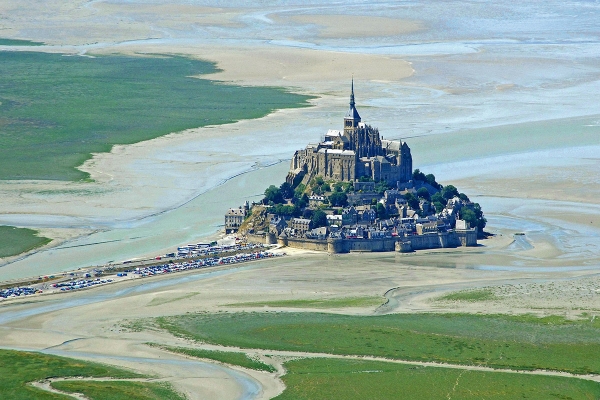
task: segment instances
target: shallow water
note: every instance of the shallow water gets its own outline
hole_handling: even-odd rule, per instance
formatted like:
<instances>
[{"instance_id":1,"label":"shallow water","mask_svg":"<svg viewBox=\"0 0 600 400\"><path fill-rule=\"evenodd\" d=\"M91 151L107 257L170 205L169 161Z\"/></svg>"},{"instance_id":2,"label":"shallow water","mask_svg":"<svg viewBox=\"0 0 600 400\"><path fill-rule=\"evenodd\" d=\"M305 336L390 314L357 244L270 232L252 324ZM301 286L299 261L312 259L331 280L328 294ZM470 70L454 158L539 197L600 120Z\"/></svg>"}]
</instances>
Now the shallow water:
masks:
<instances>
[{"instance_id":1,"label":"shallow water","mask_svg":"<svg viewBox=\"0 0 600 400\"><path fill-rule=\"evenodd\" d=\"M175 367L180 367L194 373L196 378L213 376L217 373L221 373L230 378L227 384L230 385L234 383L238 385L241 393L240 400L253 399L258 398L262 391L261 385L258 382L248 375L239 371L216 364L190 359L183 360L177 359L138 357L105 355L78 351L62 350L55 348L51 348L40 352L47 354L66 357L74 357L99 362L105 362L114 364L122 361L135 364L144 365L144 369L148 364L160 366L166 371Z\"/></svg>"},{"instance_id":2,"label":"shallow water","mask_svg":"<svg viewBox=\"0 0 600 400\"><path fill-rule=\"evenodd\" d=\"M563 2L559 1L519 4L507 0L495 2L439 1L352 1L343 3L278 1L258 6L240 2L194 0L188 4L220 7L239 12L234 26L199 26L159 27L152 39L139 38L115 43L106 42L78 46L81 51L110 47L117 49L134 42L178 46L202 43L230 45L296 47L354 53L399 56L413 64L414 76L398 82L364 82L356 75L357 106L365 121L379 127L385 138L404 138L412 148L415 168L434 173L441 183L481 178L471 195L479 196L491 229L507 227L523 232L541 224L544 232L562 251L575 257L599 251L593 246L594 230L582 230L574 236L558 222L529 216L526 208L516 213L498 212L496 198L486 197L486 179L513 178L519 170L552 166L575 167L592 163L600 152L600 119L596 97L600 89L599 36L600 4L584 1ZM185 149L169 150L160 156L164 162L197 162L198 171L171 169L176 185L156 189L157 199L151 210L98 210L99 214L84 216L53 215L51 210L27 214L0 214L0 223L29 226L84 227L98 232L0 267L0 280L43 274L114 261L118 262L145 254L155 255L215 233L221 227L225 210L246 200L258 200L266 185L282 183L288 168L287 161L239 175L259 165L270 165L289 158L294 150L319 139L328 128L339 128L346 106L346 97L337 104L323 105L313 112L309 109L296 114L298 120L268 119L262 124L236 126L229 136L193 137ZM421 21L423 30L378 38L322 37L316 24L279 23L277 18L302 14L361 15ZM215 160L233 160L235 164L210 169L203 163ZM187 198L168 198L178 184ZM142 172L152 165L141 160L134 166ZM140 184L153 185L152 177L143 177ZM316 92L332 90L332 86L315 88ZM536 204L537 211L554 205Z\"/></svg>"},{"instance_id":3,"label":"shallow water","mask_svg":"<svg viewBox=\"0 0 600 400\"><path fill-rule=\"evenodd\" d=\"M208 270L182 276L175 275L167 278L159 279L148 279L143 283L138 280L135 285L124 288L119 288L121 286L96 288L83 291L70 293L65 296L60 296L47 304L33 307L29 304L4 305L3 309L0 312L0 325L55 311L97 303L122 297L132 294L143 293L196 281L212 278L255 268L259 268L262 264L258 263L251 263L253 264L235 268L213 271Z\"/></svg>"}]
</instances>

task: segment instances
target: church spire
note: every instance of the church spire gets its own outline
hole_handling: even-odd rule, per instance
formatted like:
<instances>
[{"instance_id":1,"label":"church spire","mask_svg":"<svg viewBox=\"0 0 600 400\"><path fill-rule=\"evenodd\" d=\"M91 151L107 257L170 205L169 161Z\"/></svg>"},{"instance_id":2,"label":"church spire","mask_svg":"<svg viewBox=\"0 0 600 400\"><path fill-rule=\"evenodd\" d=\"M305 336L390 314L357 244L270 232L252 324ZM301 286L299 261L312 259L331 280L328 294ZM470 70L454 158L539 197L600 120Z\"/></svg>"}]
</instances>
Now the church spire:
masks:
<instances>
[{"instance_id":1,"label":"church spire","mask_svg":"<svg viewBox=\"0 0 600 400\"><path fill-rule=\"evenodd\" d=\"M354 91L353 80L352 76L351 86L350 105L349 110L345 117L345 125L344 123L345 128L355 128L361 120L360 116L357 111L355 107Z\"/></svg>"},{"instance_id":2,"label":"church spire","mask_svg":"<svg viewBox=\"0 0 600 400\"><path fill-rule=\"evenodd\" d=\"M354 92L353 83L353 75L352 77L351 89L350 102L350 109L355 108Z\"/></svg>"}]
</instances>

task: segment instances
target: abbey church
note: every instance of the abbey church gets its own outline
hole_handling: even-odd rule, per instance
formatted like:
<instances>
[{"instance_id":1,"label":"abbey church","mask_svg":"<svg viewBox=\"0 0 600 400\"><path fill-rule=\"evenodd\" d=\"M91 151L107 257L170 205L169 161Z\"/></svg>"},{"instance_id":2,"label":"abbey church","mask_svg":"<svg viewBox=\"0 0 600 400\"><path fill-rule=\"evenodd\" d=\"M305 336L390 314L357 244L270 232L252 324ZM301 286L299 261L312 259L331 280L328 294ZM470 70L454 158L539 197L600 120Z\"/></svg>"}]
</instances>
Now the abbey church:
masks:
<instances>
[{"instance_id":1,"label":"abbey church","mask_svg":"<svg viewBox=\"0 0 600 400\"><path fill-rule=\"evenodd\" d=\"M370 178L375 181L385 181L394 186L399 182L406 182L412 179L412 158L410 149L406 143L400 141L382 140L378 130L362 122L359 114L355 106L353 85L352 81L349 110L344 119L344 130L329 130L325 136L325 140L317 144L309 144L305 149L296 151L292 159L290 170L286 179L288 183L293 184L301 182L307 184L313 177L322 176L325 180L348 181L356 181L362 178Z\"/></svg>"}]
</instances>

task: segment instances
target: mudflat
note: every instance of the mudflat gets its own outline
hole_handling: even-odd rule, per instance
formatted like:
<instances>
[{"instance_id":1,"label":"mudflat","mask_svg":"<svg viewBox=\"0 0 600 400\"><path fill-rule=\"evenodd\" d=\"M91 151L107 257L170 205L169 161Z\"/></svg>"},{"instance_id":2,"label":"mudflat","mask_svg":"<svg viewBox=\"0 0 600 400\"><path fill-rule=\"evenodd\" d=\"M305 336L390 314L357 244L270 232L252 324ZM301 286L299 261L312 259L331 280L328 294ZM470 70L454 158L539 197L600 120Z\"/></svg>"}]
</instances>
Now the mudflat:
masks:
<instances>
[{"instance_id":1,"label":"mudflat","mask_svg":"<svg viewBox=\"0 0 600 400\"><path fill-rule=\"evenodd\" d=\"M163 331L150 330L134 331L126 326L139 319L198 312L299 310L293 307L248 306L231 308L227 304L267 302L329 302L330 306L302 310L360 315L435 312L555 315L593 319L600 309L598 270L600 263L599 145L600 116L594 99L599 90L598 38L590 27L596 26L598 11L578 2L568 5L580 12L566 12L563 4L519 5L502 1L491 4L417 2L416 6L358 2L347 8L322 3L300 6L229 7L163 3L135 6L127 2L72 2L48 5L49 11L41 14L34 4L6 0L0 7L6 17L2 37L47 43L35 51L72 54L175 54L215 62L220 71L203 77L254 86L278 86L313 97L310 108L280 110L258 119L186 130L139 143L115 146L108 152L95 154L80 167L95 182L1 181L0 223L33 228L56 241L30 256L2 260L0 279L39 275L145 255L158 255L176 246L216 235L226 208L259 198L266 185L282 183L293 151L318 140L330 128L339 130L348 102L350 78L354 74L357 106L364 121L378 127L385 138L406 140L411 147L416 168L435 175L441 184L453 184L482 206L492 236L471 249L425 251L409 254L353 254L334 256L285 249L289 256L240 267L128 282L78 293L13 300L4 304L0 316L0 346L35 350L105 362L161 376L191 398L270 398L285 387L277 375L219 367L144 345L147 341L176 346L187 344ZM344 298L370 298L386 296L386 306L339 307ZM3 50L23 50L18 42L0 43ZM348 27L357 18L366 21L361 30Z\"/></svg>"}]
</instances>

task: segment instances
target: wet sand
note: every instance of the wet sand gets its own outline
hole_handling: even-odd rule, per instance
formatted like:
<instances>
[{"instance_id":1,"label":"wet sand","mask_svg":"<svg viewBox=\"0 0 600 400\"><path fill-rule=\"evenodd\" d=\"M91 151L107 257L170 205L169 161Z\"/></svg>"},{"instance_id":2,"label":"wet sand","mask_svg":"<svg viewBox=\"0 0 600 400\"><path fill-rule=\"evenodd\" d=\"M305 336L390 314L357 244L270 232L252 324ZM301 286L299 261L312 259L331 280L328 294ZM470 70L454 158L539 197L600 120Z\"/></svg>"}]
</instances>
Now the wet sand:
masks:
<instances>
[{"instance_id":1,"label":"wet sand","mask_svg":"<svg viewBox=\"0 0 600 400\"><path fill-rule=\"evenodd\" d=\"M240 267L198 271L154 278L125 281L101 288L66 294L55 294L4 302L0 314L0 347L43 351L52 354L105 362L157 375L194 399L207 395L214 398L269 398L281 391L283 386L275 374L228 369L191 360L144 345L149 342L171 345L186 345L186 341L152 329L139 331L130 329L130 322L143 318L198 312L241 311L265 311L264 307L228 308L231 303L291 299L315 299L366 296L385 296L390 300L385 307L302 310L367 315L394 312L466 312L509 313L532 312L541 315L563 315L574 318L585 312L593 315L599 311L598 302L600 286L596 271L573 268L524 268L518 266L521 261L530 257L516 251L507 257L507 250L514 239L508 235L499 235L487 241L484 248L427 251L410 254L375 254L365 253L331 256L325 254L296 252L294 256L252 263ZM501 296L499 300L484 302L445 302L436 300L446 292L476 287L491 287ZM508 261L516 266L511 269L480 268L483 265L502 265Z\"/></svg>"},{"instance_id":2,"label":"wet sand","mask_svg":"<svg viewBox=\"0 0 600 400\"><path fill-rule=\"evenodd\" d=\"M414 9L382 3L374 6L357 4L344 10L323 3L297 8L283 5L260 8L175 4L136 5L126 2L77 2L49 6L57 9L34 20L27 17L37 12L35 6L8 1L2 4L6 16L4 35L48 42L37 50L76 53L158 53L181 54L214 61L223 71L208 77L249 85L277 85L317 96L310 109L280 111L262 119L188 131L129 146L116 146L111 153L99 154L82 166L97 181L93 184L36 181L0 183L0 223L37 228L57 241L31 256L0 261L0 279L28 276L158 253L182 243L214 235L220 224L218 215L247 199L257 199L265 184L280 184L292 151L318 140L327 129L339 127L347 102L349 76L355 75L358 106L365 121L379 127L385 138L405 138L412 147L416 167L435 174L442 183L455 183L469 195L508 195L514 198L539 198L596 204L596 161L589 146L597 143L598 120L597 107L584 99L597 88L599 72L589 55L597 42L572 43L558 33L544 31L548 23L542 16L531 20L527 7L516 7L510 12L488 5L506 25L489 24L489 33L460 22L464 16L479 18L481 11L466 7L455 12L455 30L436 25L437 18L448 13L440 4L430 3L427 14L415 14ZM508 32L525 19L554 45L517 38L498 42L489 39L490 32ZM518 168L506 169L511 162L534 170L522 191ZM216 204L208 192L216 190L227 201ZM589 26L582 21L571 28L586 34ZM583 214L571 213L574 220L588 220L589 206ZM354 31L348 28L359 17L365 25ZM240 174L260 170L240 180L226 181ZM456 172L470 170L469 177L459 177ZM491 218L491 205L482 204ZM236 189L239 184L248 186L242 192Z\"/></svg>"},{"instance_id":3,"label":"wet sand","mask_svg":"<svg viewBox=\"0 0 600 400\"><path fill-rule=\"evenodd\" d=\"M161 253L176 246L213 236L220 228L226 208L259 198L265 187L283 181L293 151L318 140L329 129L339 129L347 107L350 76L354 73L357 107L364 121L378 127L385 138L404 138L412 148L415 168L434 173L442 184L453 184L483 206L492 238L471 249L423 251L411 254L354 254L335 256L290 251L293 256L203 278L198 272L188 274L189 281L173 277L114 285L100 290L12 301L0 310L0 346L52 351L142 369L140 359L169 360L176 364L182 359L142 345L149 340L174 345L179 340L156 332L131 332L122 328L123 320L200 311L226 310L225 304L250 301L388 295L389 308L325 310L352 313L441 311L558 314L571 317L599 311L600 234L599 117L595 99L600 88L599 40L594 32L599 10L571 4L580 13L567 12L563 4L518 5L502 1L489 4L430 2L417 7L389 2L353 4L344 8L324 3L295 6L286 3L260 8L214 4L138 4L100 1L48 4L48 12L40 13L36 5L9 0L0 5L5 18L0 36L45 41L48 45L35 50L85 54L125 52L182 54L213 61L223 70L209 78L250 85L276 85L316 96L312 108L280 111L261 119L186 131L96 155L82 167L96 183L34 182L0 182L0 223L37 228L57 241L28 257L0 261L0 280L47 273ZM281 390L281 382L269 374L236 375L195 364L193 377L169 365L156 363L151 369L187 393L201 393L220 398L268 397ZM447 291L490 287L500 299L489 302L442 302L437 299ZM339 24L353 20L362 15L369 24L357 31ZM139 359L123 359L123 351Z\"/></svg>"}]
</instances>

